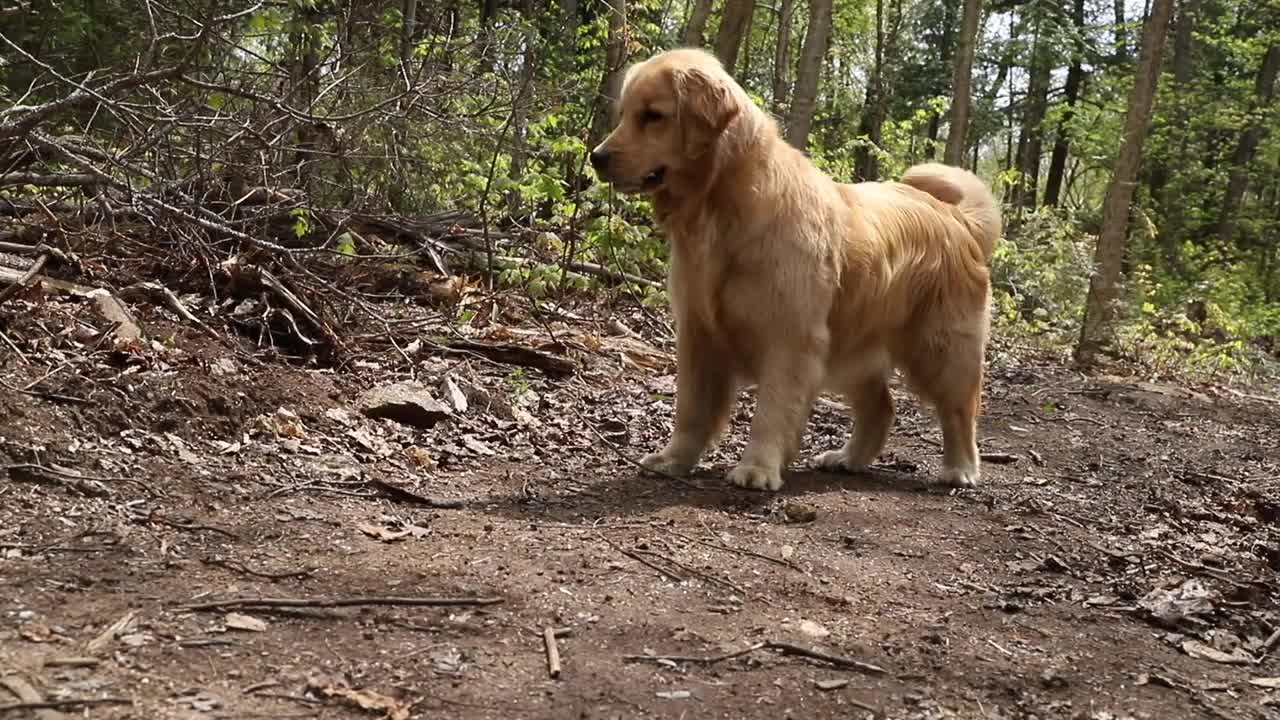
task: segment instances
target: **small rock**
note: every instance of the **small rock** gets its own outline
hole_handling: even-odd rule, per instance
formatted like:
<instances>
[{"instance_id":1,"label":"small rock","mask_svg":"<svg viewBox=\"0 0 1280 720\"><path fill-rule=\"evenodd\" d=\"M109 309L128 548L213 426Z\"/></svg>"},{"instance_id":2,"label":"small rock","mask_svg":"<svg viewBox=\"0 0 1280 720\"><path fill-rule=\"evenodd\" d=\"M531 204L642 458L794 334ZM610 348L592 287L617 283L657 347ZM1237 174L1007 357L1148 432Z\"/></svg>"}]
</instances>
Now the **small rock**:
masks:
<instances>
[{"instance_id":1,"label":"small rock","mask_svg":"<svg viewBox=\"0 0 1280 720\"><path fill-rule=\"evenodd\" d=\"M416 383L401 383L374 388L363 394L358 401L358 410L370 418L384 418L417 428L428 429L452 415L452 409L434 398L426 387Z\"/></svg>"},{"instance_id":2,"label":"small rock","mask_svg":"<svg viewBox=\"0 0 1280 720\"><path fill-rule=\"evenodd\" d=\"M790 523L806 523L816 521L817 513L817 508L809 504L796 501L787 501L783 507L783 511L786 521Z\"/></svg>"},{"instance_id":3,"label":"small rock","mask_svg":"<svg viewBox=\"0 0 1280 720\"><path fill-rule=\"evenodd\" d=\"M831 635L830 631L820 624L810 620L802 620L799 625L799 630L806 635L816 638L822 638Z\"/></svg>"},{"instance_id":4,"label":"small rock","mask_svg":"<svg viewBox=\"0 0 1280 720\"><path fill-rule=\"evenodd\" d=\"M224 356L216 359L210 363L209 370L211 375L217 377L229 376L236 374L238 370L238 366L236 362L233 358Z\"/></svg>"}]
</instances>

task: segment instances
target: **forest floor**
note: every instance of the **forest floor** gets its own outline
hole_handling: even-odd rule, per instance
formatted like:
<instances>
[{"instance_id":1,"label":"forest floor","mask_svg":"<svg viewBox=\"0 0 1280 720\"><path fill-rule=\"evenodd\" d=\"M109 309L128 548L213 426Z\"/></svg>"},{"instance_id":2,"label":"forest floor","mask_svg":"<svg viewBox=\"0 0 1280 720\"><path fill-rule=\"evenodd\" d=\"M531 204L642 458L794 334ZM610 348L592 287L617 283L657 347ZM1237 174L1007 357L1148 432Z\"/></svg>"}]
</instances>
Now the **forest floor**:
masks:
<instances>
[{"instance_id":1,"label":"forest floor","mask_svg":"<svg viewBox=\"0 0 1280 720\"><path fill-rule=\"evenodd\" d=\"M212 339L156 309L141 311L150 339L118 347L91 334L83 303L52 299L8 303L0 314L0 467L0 717L181 718L1280 718L1280 403L1267 390L1080 373L1030 354L993 349L981 430L985 484L962 492L929 486L940 456L938 427L907 392L895 389L901 413L878 469L856 476L818 473L799 463L778 495L736 490L722 480L742 446L752 401L746 393L730 434L687 483L642 475L631 461L667 439L674 386L671 347L642 339L583 309L575 320L475 330L472 350L443 353L434 342L365 343L338 369L323 369ZM416 381L438 401L394 419L365 415L371 389ZM849 425L834 397L816 407L805 439L808 453L840 445ZM547 627L558 633L559 676L548 674ZM495 355L485 342L524 346L534 353Z\"/></svg>"}]
</instances>

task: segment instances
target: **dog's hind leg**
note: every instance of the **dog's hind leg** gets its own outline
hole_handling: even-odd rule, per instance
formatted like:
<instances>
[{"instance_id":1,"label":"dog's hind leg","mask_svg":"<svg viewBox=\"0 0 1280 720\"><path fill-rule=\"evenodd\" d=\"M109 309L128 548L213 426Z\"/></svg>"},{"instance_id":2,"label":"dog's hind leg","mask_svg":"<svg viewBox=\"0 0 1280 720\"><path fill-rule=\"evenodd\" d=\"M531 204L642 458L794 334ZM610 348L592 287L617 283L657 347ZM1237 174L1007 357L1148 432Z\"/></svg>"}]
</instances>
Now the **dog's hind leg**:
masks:
<instances>
[{"instance_id":1,"label":"dog's hind leg","mask_svg":"<svg viewBox=\"0 0 1280 720\"><path fill-rule=\"evenodd\" d=\"M905 363L909 382L935 409L943 434L944 456L940 482L957 487L975 487L980 477L980 457L976 442L976 426L981 407L981 394L983 378L983 336L955 333L929 348L918 348Z\"/></svg>"},{"instance_id":2,"label":"dog's hind leg","mask_svg":"<svg viewBox=\"0 0 1280 720\"><path fill-rule=\"evenodd\" d=\"M894 403L885 375L873 375L852 383L844 393L845 399L849 403L854 424L851 435L843 448L822 453L815 458L814 464L821 469L855 471L873 463L883 449L894 423L895 411Z\"/></svg>"}]
</instances>

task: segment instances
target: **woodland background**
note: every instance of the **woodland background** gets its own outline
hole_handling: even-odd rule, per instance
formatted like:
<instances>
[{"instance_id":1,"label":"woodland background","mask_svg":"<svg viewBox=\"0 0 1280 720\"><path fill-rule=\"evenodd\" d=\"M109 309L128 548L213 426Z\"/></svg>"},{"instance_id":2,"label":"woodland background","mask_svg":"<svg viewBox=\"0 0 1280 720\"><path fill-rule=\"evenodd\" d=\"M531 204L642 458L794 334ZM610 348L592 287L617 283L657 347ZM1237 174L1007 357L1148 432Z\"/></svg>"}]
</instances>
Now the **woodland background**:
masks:
<instances>
[{"instance_id":1,"label":"woodland background","mask_svg":"<svg viewBox=\"0 0 1280 720\"><path fill-rule=\"evenodd\" d=\"M274 323L314 346L337 345L380 296L427 297L453 323L473 322L492 308L475 300L497 290L517 288L533 309L601 296L659 308L665 247L642 200L614 197L584 168L585 151L609 129L609 103L627 63L678 44L709 47L817 163L841 180L891 179L912 163L932 158L965 165L990 182L1005 206L1008 229L993 258L998 335L1086 361L1109 357L1155 370L1274 377L1280 364L1280 107L1280 2L1269 0L523 0L193 2L188 0L11 1L0 5L0 260L35 253L89 277L125 272L160 280L179 294L205 291L250 259L286 301Z\"/></svg>"}]
</instances>

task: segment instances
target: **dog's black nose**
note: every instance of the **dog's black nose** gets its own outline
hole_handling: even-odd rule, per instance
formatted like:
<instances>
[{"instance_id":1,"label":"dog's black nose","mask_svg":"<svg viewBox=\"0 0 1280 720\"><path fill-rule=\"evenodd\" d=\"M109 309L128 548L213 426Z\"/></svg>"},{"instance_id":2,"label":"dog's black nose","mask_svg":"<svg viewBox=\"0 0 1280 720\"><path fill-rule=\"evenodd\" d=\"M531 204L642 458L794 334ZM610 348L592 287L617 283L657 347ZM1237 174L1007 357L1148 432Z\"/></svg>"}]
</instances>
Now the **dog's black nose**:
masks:
<instances>
[{"instance_id":1,"label":"dog's black nose","mask_svg":"<svg viewBox=\"0 0 1280 720\"><path fill-rule=\"evenodd\" d=\"M593 168L598 172L602 172L608 167L610 156L607 151L597 149L590 152L590 161Z\"/></svg>"}]
</instances>

